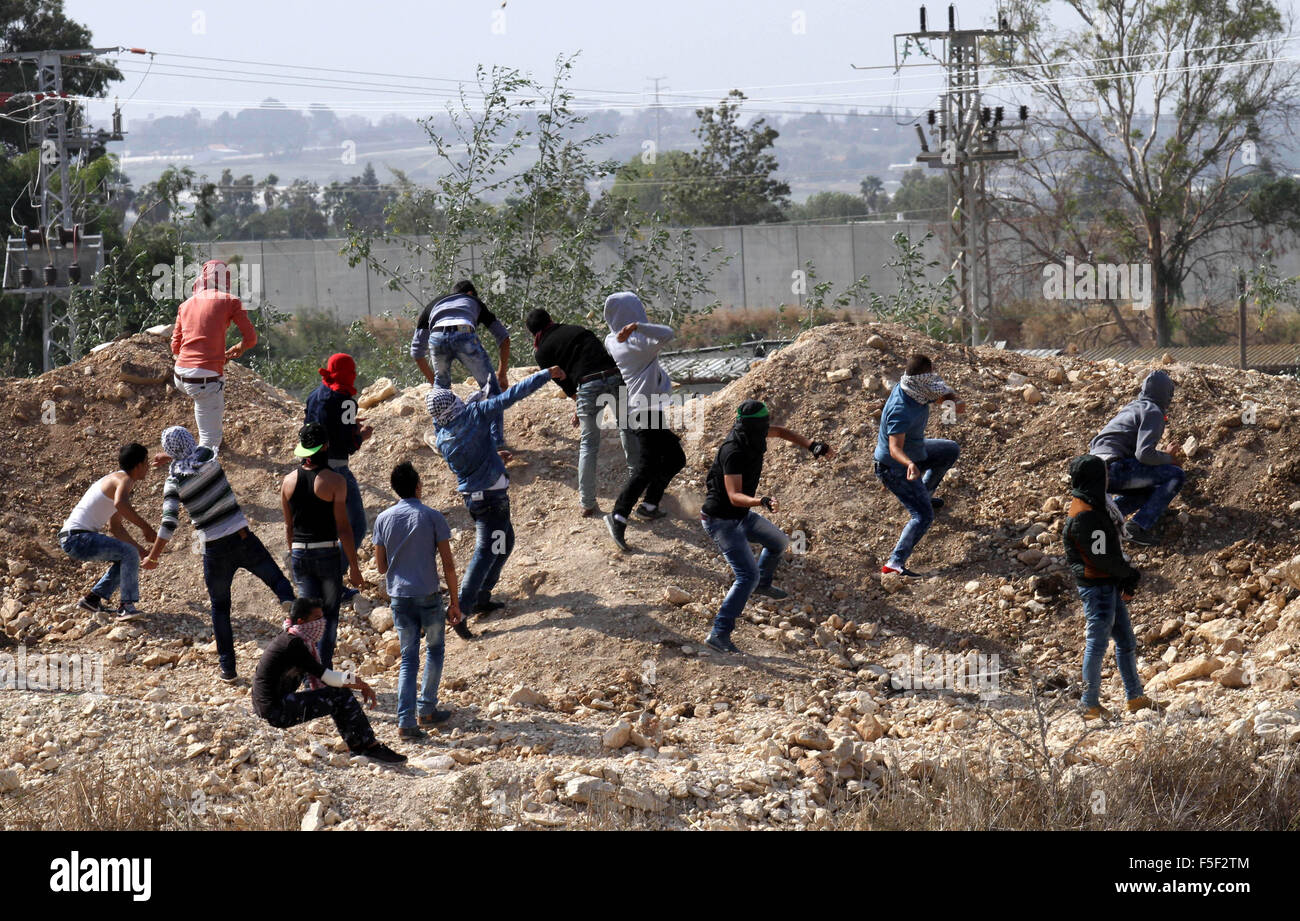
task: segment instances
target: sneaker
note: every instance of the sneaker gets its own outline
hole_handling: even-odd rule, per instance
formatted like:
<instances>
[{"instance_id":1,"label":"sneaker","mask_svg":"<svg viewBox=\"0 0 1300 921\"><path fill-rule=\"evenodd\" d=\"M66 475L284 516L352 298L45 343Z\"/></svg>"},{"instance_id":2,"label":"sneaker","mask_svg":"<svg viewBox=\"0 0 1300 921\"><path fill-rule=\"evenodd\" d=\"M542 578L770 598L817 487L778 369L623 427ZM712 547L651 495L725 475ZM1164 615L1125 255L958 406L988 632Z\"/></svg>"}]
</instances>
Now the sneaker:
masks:
<instances>
[{"instance_id":1,"label":"sneaker","mask_svg":"<svg viewBox=\"0 0 1300 921\"><path fill-rule=\"evenodd\" d=\"M220 680L225 683L232 684L238 680L238 676L236 672L228 672L222 669L219 674Z\"/></svg>"},{"instance_id":2,"label":"sneaker","mask_svg":"<svg viewBox=\"0 0 1300 921\"><path fill-rule=\"evenodd\" d=\"M921 574L915 572L905 567L901 568L896 568L886 564L881 567L881 574L888 574L900 575L908 577L920 578Z\"/></svg>"},{"instance_id":3,"label":"sneaker","mask_svg":"<svg viewBox=\"0 0 1300 921\"><path fill-rule=\"evenodd\" d=\"M502 609L506 606L504 602L488 601L479 603L473 606L471 613L482 615L487 615Z\"/></svg>"},{"instance_id":4,"label":"sneaker","mask_svg":"<svg viewBox=\"0 0 1300 921\"><path fill-rule=\"evenodd\" d=\"M761 585L755 588L755 593L774 599L779 600L785 599L789 597L789 593L779 588L769 584L765 586Z\"/></svg>"},{"instance_id":5,"label":"sneaker","mask_svg":"<svg viewBox=\"0 0 1300 921\"><path fill-rule=\"evenodd\" d=\"M116 613L114 619L119 622L136 621L144 618L145 614L136 607L134 603L123 603L121 607Z\"/></svg>"},{"instance_id":6,"label":"sneaker","mask_svg":"<svg viewBox=\"0 0 1300 921\"><path fill-rule=\"evenodd\" d=\"M453 628L457 635L466 640L471 640L475 638L475 634L470 629L463 618L459 623L455 624Z\"/></svg>"},{"instance_id":7,"label":"sneaker","mask_svg":"<svg viewBox=\"0 0 1300 921\"><path fill-rule=\"evenodd\" d=\"M1132 543L1147 546L1155 546L1159 542L1154 530L1144 529L1137 525L1133 521L1125 522L1123 529L1123 537Z\"/></svg>"},{"instance_id":8,"label":"sneaker","mask_svg":"<svg viewBox=\"0 0 1300 921\"><path fill-rule=\"evenodd\" d=\"M400 739L413 740L425 738L427 735L423 730L417 727L400 727L398 731L398 735Z\"/></svg>"},{"instance_id":9,"label":"sneaker","mask_svg":"<svg viewBox=\"0 0 1300 921\"><path fill-rule=\"evenodd\" d=\"M377 741L374 744L358 753L362 756L378 762L394 764L407 762L407 756L397 753L387 746Z\"/></svg>"},{"instance_id":10,"label":"sneaker","mask_svg":"<svg viewBox=\"0 0 1300 921\"><path fill-rule=\"evenodd\" d=\"M1131 699L1126 702L1126 710L1131 713L1137 712L1147 709L1153 709L1161 713L1169 707L1169 701L1154 702L1147 695L1142 695Z\"/></svg>"},{"instance_id":11,"label":"sneaker","mask_svg":"<svg viewBox=\"0 0 1300 921\"><path fill-rule=\"evenodd\" d=\"M631 549L625 539L626 522L619 522L612 513L604 516L603 519L614 541L620 550L627 551Z\"/></svg>"},{"instance_id":12,"label":"sneaker","mask_svg":"<svg viewBox=\"0 0 1300 921\"><path fill-rule=\"evenodd\" d=\"M931 497L931 503L932 509L937 510L943 508L945 504L945 500L941 498L937 498Z\"/></svg>"},{"instance_id":13,"label":"sneaker","mask_svg":"<svg viewBox=\"0 0 1300 921\"><path fill-rule=\"evenodd\" d=\"M424 726L434 726L447 722L453 715L453 711L441 709L437 709L429 714L422 714L417 717L419 725Z\"/></svg>"},{"instance_id":14,"label":"sneaker","mask_svg":"<svg viewBox=\"0 0 1300 921\"><path fill-rule=\"evenodd\" d=\"M742 651L733 643L728 635L715 634L711 634L705 641L705 645L717 651L727 653L739 654Z\"/></svg>"},{"instance_id":15,"label":"sneaker","mask_svg":"<svg viewBox=\"0 0 1300 921\"><path fill-rule=\"evenodd\" d=\"M590 508L581 508L581 516L584 518L603 517L603 514L598 506L594 506Z\"/></svg>"},{"instance_id":16,"label":"sneaker","mask_svg":"<svg viewBox=\"0 0 1300 921\"><path fill-rule=\"evenodd\" d=\"M1081 713L1082 718L1085 722L1097 719L1104 719L1108 720L1112 718L1112 713L1106 708L1099 705L1088 707L1083 709Z\"/></svg>"},{"instance_id":17,"label":"sneaker","mask_svg":"<svg viewBox=\"0 0 1300 921\"><path fill-rule=\"evenodd\" d=\"M339 605L343 607L351 605L354 600L360 593L358 589L351 587L346 587L340 596Z\"/></svg>"},{"instance_id":18,"label":"sneaker","mask_svg":"<svg viewBox=\"0 0 1300 921\"><path fill-rule=\"evenodd\" d=\"M641 503L636 509L635 512L638 516L644 519L653 521L667 517L667 513L662 508L657 506L653 509L648 508L645 503Z\"/></svg>"},{"instance_id":19,"label":"sneaker","mask_svg":"<svg viewBox=\"0 0 1300 921\"><path fill-rule=\"evenodd\" d=\"M92 592L83 597L78 603L77 607L83 610L93 613L100 613L105 611L104 600Z\"/></svg>"}]
</instances>

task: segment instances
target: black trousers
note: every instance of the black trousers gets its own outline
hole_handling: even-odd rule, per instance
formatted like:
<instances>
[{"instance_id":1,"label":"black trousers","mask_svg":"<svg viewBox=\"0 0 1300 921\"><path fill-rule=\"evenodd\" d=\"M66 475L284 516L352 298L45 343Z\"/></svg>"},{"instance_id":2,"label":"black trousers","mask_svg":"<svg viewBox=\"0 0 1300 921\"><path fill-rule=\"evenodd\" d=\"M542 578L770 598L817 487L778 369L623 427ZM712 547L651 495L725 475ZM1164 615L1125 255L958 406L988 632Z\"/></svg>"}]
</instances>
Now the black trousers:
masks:
<instances>
[{"instance_id":1,"label":"black trousers","mask_svg":"<svg viewBox=\"0 0 1300 921\"><path fill-rule=\"evenodd\" d=\"M315 690L288 694L272 709L268 711L265 717L270 724L278 728L285 728L328 715L332 717L342 737L352 752L358 752L370 746L375 740L374 733L361 705L351 690L346 688L325 687Z\"/></svg>"},{"instance_id":2,"label":"black trousers","mask_svg":"<svg viewBox=\"0 0 1300 921\"><path fill-rule=\"evenodd\" d=\"M644 502L658 505L669 483L686 464L686 458L677 434L664 427L662 415L650 420L658 425L627 429L628 462L631 472L615 503L614 513L627 518L644 492Z\"/></svg>"}]
</instances>

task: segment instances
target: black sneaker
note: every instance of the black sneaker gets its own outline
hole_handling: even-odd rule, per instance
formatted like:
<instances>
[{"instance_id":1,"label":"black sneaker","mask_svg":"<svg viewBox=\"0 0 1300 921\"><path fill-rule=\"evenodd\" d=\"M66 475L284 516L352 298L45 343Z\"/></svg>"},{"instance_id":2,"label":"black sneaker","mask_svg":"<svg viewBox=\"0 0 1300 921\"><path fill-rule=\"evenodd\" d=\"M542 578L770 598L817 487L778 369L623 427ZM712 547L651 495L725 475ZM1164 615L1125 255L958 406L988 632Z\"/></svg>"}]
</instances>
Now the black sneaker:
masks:
<instances>
[{"instance_id":1,"label":"black sneaker","mask_svg":"<svg viewBox=\"0 0 1300 921\"><path fill-rule=\"evenodd\" d=\"M631 549L625 540L626 522L619 522L612 513L604 516L603 519L614 541L620 550L627 551Z\"/></svg>"},{"instance_id":2,"label":"black sneaker","mask_svg":"<svg viewBox=\"0 0 1300 921\"><path fill-rule=\"evenodd\" d=\"M779 600L785 599L789 597L789 593L780 588L770 585L760 585L755 588L755 593L774 599Z\"/></svg>"},{"instance_id":3,"label":"black sneaker","mask_svg":"<svg viewBox=\"0 0 1300 921\"><path fill-rule=\"evenodd\" d=\"M1153 530L1144 529L1137 525L1133 521L1125 522L1123 529L1123 537L1132 543L1147 546L1156 546L1159 542L1158 537Z\"/></svg>"},{"instance_id":4,"label":"black sneaker","mask_svg":"<svg viewBox=\"0 0 1300 921\"><path fill-rule=\"evenodd\" d=\"M738 654L742 651L731 641L729 636L715 634L711 634L705 641L705 645L719 652Z\"/></svg>"},{"instance_id":5,"label":"black sneaker","mask_svg":"<svg viewBox=\"0 0 1300 921\"><path fill-rule=\"evenodd\" d=\"M931 500L932 509L937 510L943 508L945 504L945 500L941 498L936 498L932 497Z\"/></svg>"},{"instance_id":6,"label":"black sneaker","mask_svg":"<svg viewBox=\"0 0 1300 921\"><path fill-rule=\"evenodd\" d=\"M667 513L660 506L650 510L643 502L636 508L635 512L638 516L644 519L653 521L667 517Z\"/></svg>"},{"instance_id":7,"label":"black sneaker","mask_svg":"<svg viewBox=\"0 0 1300 921\"><path fill-rule=\"evenodd\" d=\"M453 628L457 635L466 640L471 640L475 638L475 634L470 629L463 618L459 623L455 624Z\"/></svg>"},{"instance_id":8,"label":"black sneaker","mask_svg":"<svg viewBox=\"0 0 1300 921\"><path fill-rule=\"evenodd\" d=\"M398 735L400 739L409 740L424 739L427 735L423 730L417 727L400 727L398 731Z\"/></svg>"},{"instance_id":9,"label":"black sneaker","mask_svg":"<svg viewBox=\"0 0 1300 921\"><path fill-rule=\"evenodd\" d=\"M429 714L422 714L417 717L419 725L424 726L434 726L447 722L453 715L453 711L441 709L437 709Z\"/></svg>"},{"instance_id":10,"label":"black sneaker","mask_svg":"<svg viewBox=\"0 0 1300 921\"><path fill-rule=\"evenodd\" d=\"M106 611L103 600L97 595L93 593L89 593L78 602L77 607L83 610L93 613L101 613Z\"/></svg>"},{"instance_id":11,"label":"black sneaker","mask_svg":"<svg viewBox=\"0 0 1300 921\"><path fill-rule=\"evenodd\" d=\"M238 676L236 672L228 672L222 669L219 674L220 680L228 684L233 684L238 680Z\"/></svg>"},{"instance_id":12,"label":"black sneaker","mask_svg":"<svg viewBox=\"0 0 1300 921\"><path fill-rule=\"evenodd\" d=\"M490 601L481 602L473 606L470 612L481 615L486 615L502 609L506 606L503 602Z\"/></svg>"},{"instance_id":13,"label":"black sneaker","mask_svg":"<svg viewBox=\"0 0 1300 921\"><path fill-rule=\"evenodd\" d=\"M407 756L397 753L382 743L377 742L358 753L362 756L375 761L393 764L403 763L407 761Z\"/></svg>"}]
</instances>

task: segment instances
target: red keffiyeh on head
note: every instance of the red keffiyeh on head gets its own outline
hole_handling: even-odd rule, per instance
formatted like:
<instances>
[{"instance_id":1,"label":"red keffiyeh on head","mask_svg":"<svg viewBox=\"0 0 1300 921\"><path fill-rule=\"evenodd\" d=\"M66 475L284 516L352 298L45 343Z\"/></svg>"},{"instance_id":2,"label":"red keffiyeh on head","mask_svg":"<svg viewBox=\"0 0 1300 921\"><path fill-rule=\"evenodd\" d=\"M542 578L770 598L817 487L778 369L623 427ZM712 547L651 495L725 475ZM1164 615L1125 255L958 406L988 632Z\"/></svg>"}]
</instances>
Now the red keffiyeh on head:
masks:
<instances>
[{"instance_id":1,"label":"red keffiyeh on head","mask_svg":"<svg viewBox=\"0 0 1300 921\"><path fill-rule=\"evenodd\" d=\"M346 353L336 353L329 358L325 368L319 369L319 373L326 384L330 389L350 395L356 395L355 381L357 373L354 359Z\"/></svg>"}]
</instances>

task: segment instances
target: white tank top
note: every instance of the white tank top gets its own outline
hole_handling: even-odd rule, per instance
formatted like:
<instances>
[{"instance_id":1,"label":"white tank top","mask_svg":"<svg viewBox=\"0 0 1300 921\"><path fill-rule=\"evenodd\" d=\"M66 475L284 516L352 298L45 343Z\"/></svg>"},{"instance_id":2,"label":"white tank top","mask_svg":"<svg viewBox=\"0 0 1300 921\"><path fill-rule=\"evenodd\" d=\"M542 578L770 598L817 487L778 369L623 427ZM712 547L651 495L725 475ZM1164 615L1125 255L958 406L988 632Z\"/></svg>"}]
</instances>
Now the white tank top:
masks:
<instances>
[{"instance_id":1,"label":"white tank top","mask_svg":"<svg viewBox=\"0 0 1300 921\"><path fill-rule=\"evenodd\" d=\"M114 501L104 491L104 486L110 475L102 478L89 488L75 507L62 527L61 532L76 530L103 532L116 512Z\"/></svg>"}]
</instances>

